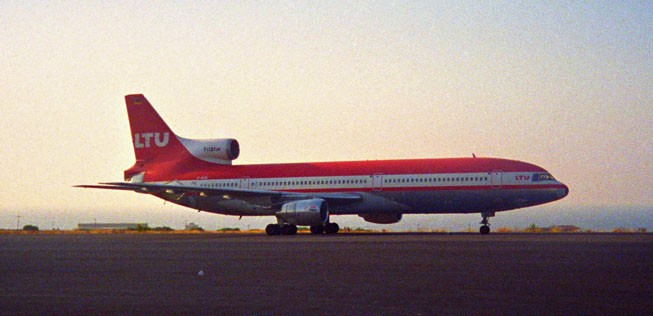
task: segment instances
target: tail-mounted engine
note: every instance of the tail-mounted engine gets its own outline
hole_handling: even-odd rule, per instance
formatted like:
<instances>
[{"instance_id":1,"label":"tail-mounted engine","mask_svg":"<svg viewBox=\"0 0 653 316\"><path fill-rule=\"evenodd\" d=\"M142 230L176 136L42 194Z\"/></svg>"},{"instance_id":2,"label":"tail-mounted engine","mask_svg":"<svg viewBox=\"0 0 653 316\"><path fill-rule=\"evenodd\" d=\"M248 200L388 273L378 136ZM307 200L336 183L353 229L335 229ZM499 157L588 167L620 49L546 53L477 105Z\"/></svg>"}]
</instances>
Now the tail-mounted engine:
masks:
<instances>
[{"instance_id":1,"label":"tail-mounted engine","mask_svg":"<svg viewBox=\"0 0 653 316\"><path fill-rule=\"evenodd\" d=\"M233 139L209 139L203 140L187 139L179 137L181 142L191 154L197 158L214 163L230 165L232 161L238 158L240 151L238 140Z\"/></svg>"},{"instance_id":2,"label":"tail-mounted engine","mask_svg":"<svg viewBox=\"0 0 653 316\"><path fill-rule=\"evenodd\" d=\"M275 214L280 220L288 224L313 226L316 225L321 225L328 222L329 215L328 208L326 201L322 199L317 198L315 199L294 201L283 204L280 211Z\"/></svg>"}]
</instances>

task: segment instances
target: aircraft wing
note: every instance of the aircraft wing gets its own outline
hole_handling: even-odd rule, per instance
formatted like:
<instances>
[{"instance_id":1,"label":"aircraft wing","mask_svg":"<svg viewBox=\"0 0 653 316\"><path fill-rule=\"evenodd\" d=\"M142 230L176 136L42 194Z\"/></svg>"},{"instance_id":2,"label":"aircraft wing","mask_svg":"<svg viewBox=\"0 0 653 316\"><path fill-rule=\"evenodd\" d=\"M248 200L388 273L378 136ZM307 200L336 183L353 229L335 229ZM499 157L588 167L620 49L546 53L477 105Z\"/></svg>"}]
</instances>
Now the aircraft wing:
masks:
<instances>
[{"instance_id":1,"label":"aircraft wing","mask_svg":"<svg viewBox=\"0 0 653 316\"><path fill-rule=\"evenodd\" d=\"M271 198L282 204L288 201L303 199L317 198L321 198L331 203L342 204L351 204L362 200L362 196L355 193L302 193L275 191L245 189L231 188L210 188L172 184L135 183L121 182L110 182L93 185L77 185L74 187L86 188L135 191L136 192L151 194L161 193L178 194L184 194L193 193L203 197L214 196L227 196L231 199L238 199L246 201L253 199L262 197Z\"/></svg>"}]
</instances>

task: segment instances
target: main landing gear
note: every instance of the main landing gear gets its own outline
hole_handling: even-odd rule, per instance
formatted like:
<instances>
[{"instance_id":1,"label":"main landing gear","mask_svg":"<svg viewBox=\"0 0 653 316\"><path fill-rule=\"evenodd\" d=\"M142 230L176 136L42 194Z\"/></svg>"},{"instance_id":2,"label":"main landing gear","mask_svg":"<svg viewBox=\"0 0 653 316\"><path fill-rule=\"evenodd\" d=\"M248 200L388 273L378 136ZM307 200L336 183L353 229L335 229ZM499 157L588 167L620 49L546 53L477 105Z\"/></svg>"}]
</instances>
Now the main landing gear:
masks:
<instances>
[{"instance_id":1,"label":"main landing gear","mask_svg":"<svg viewBox=\"0 0 653 316\"><path fill-rule=\"evenodd\" d=\"M482 213L481 214L483 219L480 223L480 224L484 225L480 227L480 233L483 235L489 234L490 233L490 229L489 225L488 217L494 217L496 213L492 212L484 212Z\"/></svg>"},{"instance_id":2,"label":"main landing gear","mask_svg":"<svg viewBox=\"0 0 653 316\"><path fill-rule=\"evenodd\" d=\"M266 226L266 231L267 235L296 235L298 230L296 225L292 224L270 224ZM310 230L311 234L336 234L339 230L339 225L336 223L326 223L328 224L310 226Z\"/></svg>"},{"instance_id":3,"label":"main landing gear","mask_svg":"<svg viewBox=\"0 0 653 316\"><path fill-rule=\"evenodd\" d=\"M282 224L284 225L276 224L270 224L266 226L266 231L267 235L295 235L297 232L297 227L296 225L288 224Z\"/></svg>"},{"instance_id":4,"label":"main landing gear","mask_svg":"<svg viewBox=\"0 0 653 316\"><path fill-rule=\"evenodd\" d=\"M336 223L327 223L324 225L319 225L311 226L310 228L311 234L317 235L318 234L324 234L322 233L329 234L336 234L339 230L339 225Z\"/></svg>"}]
</instances>

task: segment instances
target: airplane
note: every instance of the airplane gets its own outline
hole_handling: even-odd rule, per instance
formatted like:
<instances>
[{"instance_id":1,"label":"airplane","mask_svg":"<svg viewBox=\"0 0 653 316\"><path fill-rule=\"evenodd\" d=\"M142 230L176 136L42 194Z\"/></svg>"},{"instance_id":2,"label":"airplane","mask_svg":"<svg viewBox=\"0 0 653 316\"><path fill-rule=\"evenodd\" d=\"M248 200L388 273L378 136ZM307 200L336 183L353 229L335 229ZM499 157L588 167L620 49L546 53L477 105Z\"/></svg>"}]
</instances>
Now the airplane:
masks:
<instances>
[{"instance_id":1,"label":"airplane","mask_svg":"<svg viewBox=\"0 0 653 316\"><path fill-rule=\"evenodd\" d=\"M176 135L142 94L125 95L135 159L135 164L124 172L124 182L106 182L93 185L79 185L75 187L131 191L152 195L170 202L201 211L238 216L275 216L277 221L266 226L267 235L295 235L299 226L309 226L311 234L337 234L340 226L331 220L334 215L357 215L370 223L390 224L399 222L404 214L481 213L480 234L490 234L489 220L495 213L547 203L564 198L569 192L568 187L554 178L547 170L533 164L509 159L475 157L459 158L386 160L238 165L231 164L241 154L238 141L230 138L216 139L188 139Z\"/></svg>"}]
</instances>

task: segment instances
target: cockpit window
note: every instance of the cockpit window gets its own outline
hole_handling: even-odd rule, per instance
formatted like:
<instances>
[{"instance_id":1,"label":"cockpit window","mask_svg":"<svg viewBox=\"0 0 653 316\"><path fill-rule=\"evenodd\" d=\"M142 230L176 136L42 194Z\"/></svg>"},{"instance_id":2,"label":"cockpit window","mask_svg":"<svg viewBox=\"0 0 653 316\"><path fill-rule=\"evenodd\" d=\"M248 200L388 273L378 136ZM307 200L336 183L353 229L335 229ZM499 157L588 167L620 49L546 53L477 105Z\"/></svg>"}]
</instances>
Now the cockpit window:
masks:
<instances>
[{"instance_id":1,"label":"cockpit window","mask_svg":"<svg viewBox=\"0 0 653 316\"><path fill-rule=\"evenodd\" d=\"M543 181L555 181L555 179L551 174L545 173L539 173L541 174L536 174L533 176L533 180L534 182Z\"/></svg>"}]
</instances>

